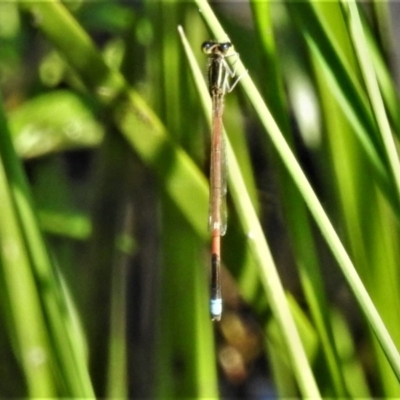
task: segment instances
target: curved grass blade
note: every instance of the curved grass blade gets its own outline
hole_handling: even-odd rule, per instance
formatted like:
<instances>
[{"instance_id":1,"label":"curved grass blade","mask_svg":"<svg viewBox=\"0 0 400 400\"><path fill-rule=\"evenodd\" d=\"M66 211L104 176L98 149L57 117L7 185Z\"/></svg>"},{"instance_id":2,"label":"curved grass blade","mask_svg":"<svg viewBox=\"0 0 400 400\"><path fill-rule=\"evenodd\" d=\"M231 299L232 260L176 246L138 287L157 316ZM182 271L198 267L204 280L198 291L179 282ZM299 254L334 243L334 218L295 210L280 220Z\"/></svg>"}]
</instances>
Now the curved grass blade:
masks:
<instances>
[{"instance_id":1,"label":"curved grass blade","mask_svg":"<svg viewBox=\"0 0 400 400\"><path fill-rule=\"evenodd\" d=\"M57 392L54 383L54 377L51 366L51 358L49 348L49 338L46 332L44 317L40 308L40 297L37 291L27 249L24 242L15 207L12 191L5 169L3 156L0 156L0 238L1 254L0 261L1 271L2 303L7 316L5 320L9 330L16 349L18 349L17 356L25 375L28 392L30 396L37 397L56 396ZM5 129L5 120L1 109L1 134L3 138L8 134Z\"/></svg>"},{"instance_id":2,"label":"curved grass blade","mask_svg":"<svg viewBox=\"0 0 400 400\"><path fill-rule=\"evenodd\" d=\"M39 157L54 152L97 146L103 138L104 133L100 124L96 121L92 112L88 106L80 97L65 90L59 90L37 96L9 114L9 123L14 145L19 156L26 158Z\"/></svg>"},{"instance_id":3,"label":"curved grass blade","mask_svg":"<svg viewBox=\"0 0 400 400\"><path fill-rule=\"evenodd\" d=\"M327 80L330 84L333 95L337 97L339 103L352 126L369 163L374 177L391 205L397 217L400 217L400 204L386 160L385 154L375 120L369 107L369 101L363 92L362 85L357 75L357 69L352 66L352 62L345 57L337 44L337 40L330 30L329 25L324 14L324 7L320 4L309 1L305 1L300 4L293 2L287 2L286 4L291 15L297 25L312 53L320 62L326 74ZM330 5L338 7L338 2Z\"/></svg>"},{"instance_id":4,"label":"curved grass blade","mask_svg":"<svg viewBox=\"0 0 400 400\"><path fill-rule=\"evenodd\" d=\"M356 3L352 1L342 2L342 7L345 11L348 20L348 24L351 38L357 59L359 65L363 76L366 87L368 97L371 103L371 107L377 123L378 132L381 136L384 150L389 166L392 178L393 186L397 194L399 200L400 198L400 163L395 142L391 130L389 121L387 117L383 100L380 91L374 66L370 52L367 45L367 41L364 33L361 20Z\"/></svg>"}]
</instances>

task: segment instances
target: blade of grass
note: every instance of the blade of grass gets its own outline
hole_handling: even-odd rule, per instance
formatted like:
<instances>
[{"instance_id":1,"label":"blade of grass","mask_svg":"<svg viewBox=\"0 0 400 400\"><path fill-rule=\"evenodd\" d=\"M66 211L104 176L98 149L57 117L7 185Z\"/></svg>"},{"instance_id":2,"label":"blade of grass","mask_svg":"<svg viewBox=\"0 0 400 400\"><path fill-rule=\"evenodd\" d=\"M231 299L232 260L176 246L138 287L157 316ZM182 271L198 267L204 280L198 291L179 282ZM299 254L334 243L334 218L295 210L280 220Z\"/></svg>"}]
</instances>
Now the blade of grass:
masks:
<instances>
[{"instance_id":1,"label":"blade of grass","mask_svg":"<svg viewBox=\"0 0 400 400\"><path fill-rule=\"evenodd\" d=\"M41 311L40 300L26 247L16 211L12 192L5 168L3 154L0 158L0 245L2 250L0 260L3 287L2 292L3 302L9 306L10 312L8 313L11 336L18 350L17 355L24 372L28 388L29 396L38 397L56 396L57 391L54 382L54 377L51 366L51 353L49 347L49 339L46 331L44 317ZM1 143L8 133L6 129L2 105L0 111Z\"/></svg>"},{"instance_id":2,"label":"blade of grass","mask_svg":"<svg viewBox=\"0 0 400 400\"><path fill-rule=\"evenodd\" d=\"M364 32L356 3L351 1L341 3L348 20L350 34L357 59L359 65L363 76L367 91L368 97L370 99L372 110L377 122L378 132L381 136L384 150L387 158L393 181L393 186L397 192L398 200L400 199L400 162L398 156L396 147L385 110L384 103L380 91L376 75Z\"/></svg>"},{"instance_id":3,"label":"blade of grass","mask_svg":"<svg viewBox=\"0 0 400 400\"><path fill-rule=\"evenodd\" d=\"M396 215L400 216L398 197L394 188L388 169L377 128L369 106L369 102L363 91L357 75L357 69L351 66L352 60L347 59L337 44L337 39L332 33L325 17L323 5L316 2L306 1L299 4L290 1L286 3L292 17L299 27L300 31L311 50L323 66L333 94L337 99L353 128L355 134L366 154L367 159L370 163L374 177L393 208ZM342 15L338 13L338 19Z\"/></svg>"},{"instance_id":4,"label":"blade of grass","mask_svg":"<svg viewBox=\"0 0 400 400\"><path fill-rule=\"evenodd\" d=\"M102 128L94 118L93 111L84 103L83 99L65 90L59 90L37 96L9 114L9 123L17 153L23 158L39 157L54 152L59 152L72 149L98 146L104 135Z\"/></svg>"},{"instance_id":5,"label":"blade of grass","mask_svg":"<svg viewBox=\"0 0 400 400\"><path fill-rule=\"evenodd\" d=\"M378 47L378 43L370 27L367 25L365 15L362 21L363 29L365 33L369 50L373 61L374 67L385 104L391 122L394 128L395 133L398 137L400 133L400 106L396 87L393 83L393 79L390 72L386 58L382 53L386 53L387 49L392 41L386 38L386 32L379 38L385 43L381 45L385 48L383 50ZM373 6L376 13L376 19L380 18L384 21L378 22L382 29L389 31L393 29L390 25L390 21L387 19L390 12L390 2L375 1Z\"/></svg>"}]
</instances>

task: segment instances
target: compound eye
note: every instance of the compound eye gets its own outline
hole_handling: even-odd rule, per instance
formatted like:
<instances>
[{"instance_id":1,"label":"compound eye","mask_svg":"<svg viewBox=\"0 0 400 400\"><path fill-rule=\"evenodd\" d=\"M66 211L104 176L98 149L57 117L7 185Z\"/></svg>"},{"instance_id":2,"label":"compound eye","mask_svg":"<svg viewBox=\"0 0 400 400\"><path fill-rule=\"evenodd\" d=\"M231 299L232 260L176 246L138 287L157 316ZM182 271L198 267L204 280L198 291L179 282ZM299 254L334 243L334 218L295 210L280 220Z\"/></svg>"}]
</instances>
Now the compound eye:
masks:
<instances>
[{"instance_id":1,"label":"compound eye","mask_svg":"<svg viewBox=\"0 0 400 400\"><path fill-rule=\"evenodd\" d=\"M221 43L220 46L221 51L224 53L228 52L228 51L232 46L233 45L229 42L224 42L226 43Z\"/></svg>"},{"instance_id":2,"label":"compound eye","mask_svg":"<svg viewBox=\"0 0 400 400\"><path fill-rule=\"evenodd\" d=\"M209 54L211 51L215 44L213 41L206 41L202 44L201 48L204 53Z\"/></svg>"}]
</instances>

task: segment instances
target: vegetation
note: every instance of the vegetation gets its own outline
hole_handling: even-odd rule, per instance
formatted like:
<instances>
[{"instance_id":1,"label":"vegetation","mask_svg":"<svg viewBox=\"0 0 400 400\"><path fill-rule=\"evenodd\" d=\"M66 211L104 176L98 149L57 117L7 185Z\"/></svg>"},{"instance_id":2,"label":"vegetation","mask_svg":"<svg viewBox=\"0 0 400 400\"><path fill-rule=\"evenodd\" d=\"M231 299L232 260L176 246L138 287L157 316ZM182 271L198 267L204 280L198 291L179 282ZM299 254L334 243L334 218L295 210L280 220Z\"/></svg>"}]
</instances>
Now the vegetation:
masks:
<instances>
[{"instance_id":1,"label":"vegetation","mask_svg":"<svg viewBox=\"0 0 400 400\"><path fill-rule=\"evenodd\" d=\"M398 156L399 102L389 65L391 46L387 3L323 2L235 2L224 8L204 1L185 2L4 2L0 4L0 71L3 102L0 111L0 285L1 329L0 396L5 397L215 398L258 390L263 396L329 398L368 397L395 398L400 396L400 316L399 267L400 165ZM241 58L228 58L242 79L226 100L225 121L229 175L229 228L223 243L225 313L220 323L213 325L208 316L208 195L207 172L210 101L204 78L206 62L199 45L208 38L231 40ZM257 387L249 384L253 372L262 377Z\"/></svg>"}]
</instances>

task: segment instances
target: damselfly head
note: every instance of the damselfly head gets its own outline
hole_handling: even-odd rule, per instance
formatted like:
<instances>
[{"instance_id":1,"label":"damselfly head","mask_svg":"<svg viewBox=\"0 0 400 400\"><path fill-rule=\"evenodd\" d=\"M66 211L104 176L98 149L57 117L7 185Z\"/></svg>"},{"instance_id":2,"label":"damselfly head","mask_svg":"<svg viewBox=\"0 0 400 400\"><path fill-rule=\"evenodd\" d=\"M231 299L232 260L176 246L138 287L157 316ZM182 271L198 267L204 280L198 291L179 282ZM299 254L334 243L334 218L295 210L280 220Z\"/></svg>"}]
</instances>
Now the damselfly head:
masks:
<instances>
[{"instance_id":1,"label":"damselfly head","mask_svg":"<svg viewBox=\"0 0 400 400\"><path fill-rule=\"evenodd\" d=\"M228 42L218 42L213 40L209 40L204 42L201 47L203 52L206 54L211 55L220 55L225 56L231 48L232 47L232 43Z\"/></svg>"}]
</instances>

